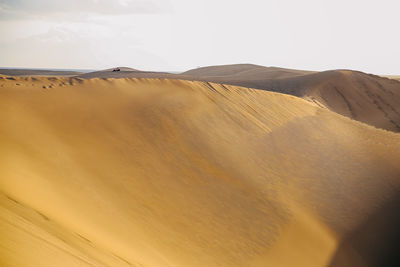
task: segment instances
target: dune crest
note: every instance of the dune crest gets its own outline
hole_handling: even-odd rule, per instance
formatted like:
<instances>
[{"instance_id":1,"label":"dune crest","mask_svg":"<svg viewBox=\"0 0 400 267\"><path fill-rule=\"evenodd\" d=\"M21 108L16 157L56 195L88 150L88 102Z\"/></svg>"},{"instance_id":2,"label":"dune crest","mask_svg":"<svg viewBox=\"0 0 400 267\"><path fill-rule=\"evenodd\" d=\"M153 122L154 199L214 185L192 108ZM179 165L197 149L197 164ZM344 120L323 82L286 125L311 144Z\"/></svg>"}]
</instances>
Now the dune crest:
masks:
<instances>
[{"instance_id":1,"label":"dune crest","mask_svg":"<svg viewBox=\"0 0 400 267\"><path fill-rule=\"evenodd\" d=\"M396 132L400 132L400 84L398 81L356 71L346 70L336 70L320 72L310 72L252 65L239 65L214 66L196 69L183 73L192 76L196 79L261 89L289 94L301 97L325 107L337 113L376 127Z\"/></svg>"},{"instance_id":2,"label":"dune crest","mask_svg":"<svg viewBox=\"0 0 400 267\"><path fill-rule=\"evenodd\" d=\"M332 111L378 128L396 132L400 132L400 83L397 76L390 76L385 77L349 70L335 70L319 72L288 69L273 67L267 67L251 64L234 64L203 67L176 74L164 72L143 71L125 67L120 67L120 72L109 69L78 74L71 76L77 79L107 78L152 78L171 79L220 83L272 91L301 97L322 107L327 108ZM29 75L33 70L2 70L4 74L15 75ZM51 72L47 75L63 75L63 72ZM42 75L47 73L42 70Z\"/></svg>"}]
</instances>

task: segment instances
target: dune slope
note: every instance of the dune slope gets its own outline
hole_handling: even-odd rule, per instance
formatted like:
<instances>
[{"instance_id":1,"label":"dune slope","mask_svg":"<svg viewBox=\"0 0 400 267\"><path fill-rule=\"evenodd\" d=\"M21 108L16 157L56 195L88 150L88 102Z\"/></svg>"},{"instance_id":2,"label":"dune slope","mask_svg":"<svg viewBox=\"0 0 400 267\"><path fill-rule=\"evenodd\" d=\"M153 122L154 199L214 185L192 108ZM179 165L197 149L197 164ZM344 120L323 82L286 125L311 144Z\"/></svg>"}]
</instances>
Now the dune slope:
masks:
<instances>
[{"instance_id":1,"label":"dune slope","mask_svg":"<svg viewBox=\"0 0 400 267\"><path fill-rule=\"evenodd\" d=\"M400 75L384 75L381 77L386 77L387 78L396 80L400 81Z\"/></svg>"},{"instance_id":2,"label":"dune slope","mask_svg":"<svg viewBox=\"0 0 400 267\"><path fill-rule=\"evenodd\" d=\"M227 84L278 92L298 96L340 114L373 126L395 132L400 132L400 82L395 80L356 71L344 70L338 70L319 72L305 71L272 67L267 67L250 64L236 64L232 65L226 65L203 67L187 71L181 74L142 71L126 68L122 68L120 72L112 72L112 69L83 74L76 77L85 79L96 78L158 78L192 80Z\"/></svg>"},{"instance_id":3,"label":"dune slope","mask_svg":"<svg viewBox=\"0 0 400 267\"><path fill-rule=\"evenodd\" d=\"M305 98L340 114L376 127L396 132L400 132L400 82L392 79L385 78L356 71L342 70L337 70L313 73L311 72L291 70L276 68L270 68L253 65L242 65L214 66L191 70L183 74L191 75L194 79L261 89L289 94Z\"/></svg>"},{"instance_id":4,"label":"dune slope","mask_svg":"<svg viewBox=\"0 0 400 267\"><path fill-rule=\"evenodd\" d=\"M203 67L187 71L181 74L207 79L209 80L216 79L241 80L239 79L245 80L272 79L293 77L313 73L312 71L305 71L301 70L287 69L275 67L267 67L258 65L250 64L234 64L230 65L224 65Z\"/></svg>"},{"instance_id":5,"label":"dune slope","mask_svg":"<svg viewBox=\"0 0 400 267\"><path fill-rule=\"evenodd\" d=\"M400 132L400 82L384 78L355 71L327 71L278 81L274 81L264 85L272 90L287 93L305 98L323 105L329 109L340 114L376 127L396 132Z\"/></svg>"},{"instance_id":6,"label":"dune slope","mask_svg":"<svg viewBox=\"0 0 400 267\"><path fill-rule=\"evenodd\" d=\"M400 191L400 135L377 129L339 115L297 97L259 90L201 82L175 80L143 79L5 78L0 81L0 240L0 265L6 266L219 266L339 266L343 262L360 266L381 262L382 254L378 248L386 246L386 236L396 236L397 227L387 223L384 229L374 219L379 212L385 211L387 222L396 221L396 211L392 204L397 202ZM360 238L370 231L378 234L376 239Z\"/></svg>"},{"instance_id":7,"label":"dune slope","mask_svg":"<svg viewBox=\"0 0 400 267\"><path fill-rule=\"evenodd\" d=\"M108 69L91 72L82 74L76 76L76 78L88 79L97 78L101 78L105 79L110 78L148 78L175 77L175 74L168 73L164 72L144 71L126 67L119 67L120 71L113 71L115 68Z\"/></svg>"}]
</instances>

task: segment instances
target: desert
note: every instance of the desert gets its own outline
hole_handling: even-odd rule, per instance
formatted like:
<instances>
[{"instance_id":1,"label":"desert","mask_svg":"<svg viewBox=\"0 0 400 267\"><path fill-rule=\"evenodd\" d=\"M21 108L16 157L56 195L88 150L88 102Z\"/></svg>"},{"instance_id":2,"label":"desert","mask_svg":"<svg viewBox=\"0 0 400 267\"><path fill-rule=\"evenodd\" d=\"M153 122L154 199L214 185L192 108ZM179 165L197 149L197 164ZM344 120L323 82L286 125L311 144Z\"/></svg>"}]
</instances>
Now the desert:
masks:
<instances>
[{"instance_id":1,"label":"desert","mask_svg":"<svg viewBox=\"0 0 400 267\"><path fill-rule=\"evenodd\" d=\"M200 0L0 0L0 267L369 267L399 267L400 260L400 37L398 33L400 0L365 1L271 0Z\"/></svg>"},{"instance_id":2,"label":"desert","mask_svg":"<svg viewBox=\"0 0 400 267\"><path fill-rule=\"evenodd\" d=\"M336 113L314 101L287 94L218 83L165 78L96 78L28 76L4 76L0 78L1 148L1 238L0 261L3 266L292 266L385 266L397 263L399 209L400 137L397 132L377 128Z\"/></svg>"}]
</instances>

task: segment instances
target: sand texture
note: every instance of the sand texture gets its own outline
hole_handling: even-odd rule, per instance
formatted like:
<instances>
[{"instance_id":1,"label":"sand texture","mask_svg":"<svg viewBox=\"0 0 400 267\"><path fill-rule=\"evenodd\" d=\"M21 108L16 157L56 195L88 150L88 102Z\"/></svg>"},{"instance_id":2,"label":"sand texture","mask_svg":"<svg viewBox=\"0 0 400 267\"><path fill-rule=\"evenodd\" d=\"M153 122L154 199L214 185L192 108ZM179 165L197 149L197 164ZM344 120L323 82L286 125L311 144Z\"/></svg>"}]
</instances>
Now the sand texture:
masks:
<instances>
[{"instance_id":1,"label":"sand texture","mask_svg":"<svg viewBox=\"0 0 400 267\"><path fill-rule=\"evenodd\" d=\"M315 101L285 94L209 82L146 78L94 79L59 77L2 77L0 84L0 266L252 266L303 267L322 266L387 266L398 263L400 175L400 134L376 128L347 117L346 106L322 87L313 88ZM375 81L371 77L361 91L348 92L349 98L356 94L359 100L350 104L355 115L371 101L367 92L375 96ZM278 79L294 79L311 75L338 75L341 83L356 83L363 74L334 73L288 74ZM395 109L390 99L376 96L377 102L385 101ZM399 97L390 86L380 91L393 92L392 99ZM396 111L387 115L394 120Z\"/></svg>"},{"instance_id":2,"label":"sand texture","mask_svg":"<svg viewBox=\"0 0 400 267\"><path fill-rule=\"evenodd\" d=\"M78 75L77 77L86 79L93 78L152 78L179 79L211 82L234 85L271 91L298 96L340 114L378 128L396 132L400 132L400 82L396 80L397 76L391 76L392 79L350 70L336 70L321 72L315 72L262 66L250 64L227 65L204 67L190 70L180 74L157 72L141 71L122 67L120 72L112 72L112 69Z\"/></svg>"},{"instance_id":3,"label":"sand texture","mask_svg":"<svg viewBox=\"0 0 400 267\"><path fill-rule=\"evenodd\" d=\"M217 66L201 68L186 72L185 75L192 75L195 79L213 82L229 84L274 91L298 96L317 103L337 113L382 129L398 132L400 132L400 82L393 79L398 77L391 77L391 79L356 71L344 70L336 70L321 72L309 72L251 65L233 65Z\"/></svg>"},{"instance_id":4,"label":"sand texture","mask_svg":"<svg viewBox=\"0 0 400 267\"><path fill-rule=\"evenodd\" d=\"M180 74L174 74L165 72L143 71L126 67L120 67L120 71L112 72L113 68L104 70L72 75L66 75L72 73L53 72L49 71L48 75L68 76L83 79L100 78L104 79L113 78L151 78L174 79L193 81L202 81L234 85L283 93L300 97L332 111L378 128L396 132L400 132L400 81L398 76L389 76L383 77L350 70L337 70L318 72L260 66L252 64L235 64L233 65L226 65L203 67L187 71ZM18 74L13 70L0 70L0 74L13 75L28 75L39 74L31 70L18 70ZM42 76L47 74L43 70Z\"/></svg>"}]
</instances>

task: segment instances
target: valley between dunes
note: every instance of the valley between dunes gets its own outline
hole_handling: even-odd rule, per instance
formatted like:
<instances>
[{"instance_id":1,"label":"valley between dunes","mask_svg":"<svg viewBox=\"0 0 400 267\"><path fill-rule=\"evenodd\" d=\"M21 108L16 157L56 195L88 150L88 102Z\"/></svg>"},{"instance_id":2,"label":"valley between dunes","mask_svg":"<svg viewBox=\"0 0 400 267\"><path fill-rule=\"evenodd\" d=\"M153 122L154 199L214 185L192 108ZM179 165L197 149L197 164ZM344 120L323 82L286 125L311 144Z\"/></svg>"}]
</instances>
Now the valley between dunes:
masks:
<instances>
[{"instance_id":1,"label":"valley between dunes","mask_svg":"<svg viewBox=\"0 0 400 267\"><path fill-rule=\"evenodd\" d=\"M63 77L11 77L1 76L0 85L0 266L289 266L394 266L398 262L400 209L400 134L375 128L335 113L296 96L208 82L142 78L100 79L84 79Z\"/></svg>"}]
</instances>

